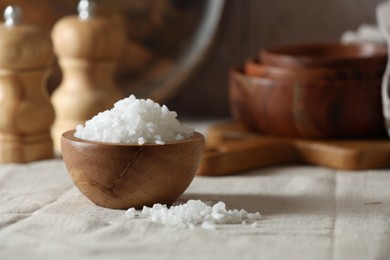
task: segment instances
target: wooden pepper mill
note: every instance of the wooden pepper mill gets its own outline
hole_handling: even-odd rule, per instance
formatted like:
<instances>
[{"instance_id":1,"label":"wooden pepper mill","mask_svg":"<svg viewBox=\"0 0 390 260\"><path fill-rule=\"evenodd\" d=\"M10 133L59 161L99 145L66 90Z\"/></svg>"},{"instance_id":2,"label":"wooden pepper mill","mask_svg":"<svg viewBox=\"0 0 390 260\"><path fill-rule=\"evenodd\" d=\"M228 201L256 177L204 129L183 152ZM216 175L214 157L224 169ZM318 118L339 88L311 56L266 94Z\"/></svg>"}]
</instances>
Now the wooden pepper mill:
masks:
<instances>
[{"instance_id":1,"label":"wooden pepper mill","mask_svg":"<svg viewBox=\"0 0 390 260\"><path fill-rule=\"evenodd\" d=\"M120 25L113 20L107 17L96 14L96 4L92 1L81 0L78 6L79 16L67 16L58 21L55 25L52 32L52 37L54 45L54 51L58 57L58 61L63 74L63 79L60 85L54 92L52 96L52 101L56 114L56 120L52 129L52 134L54 141L56 150L60 151L60 139L63 132L75 128L78 124L82 124L87 120L91 118L98 113L111 108L116 101L120 100L123 96L115 85L114 78L114 72L116 68L118 60L125 46L126 40L126 36L124 31Z\"/></svg>"},{"instance_id":2,"label":"wooden pepper mill","mask_svg":"<svg viewBox=\"0 0 390 260\"><path fill-rule=\"evenodd\" d=\"M53 157L53 143L51 138L50 129L54 121L54 110L50 102L46 87L46 81L53 56L52 44L49 33L38 27L21 23L21 8L8 6L4 13L5 22L0 25L0 131L0 163L23 163Z\"/></svg>"}]
</instances>

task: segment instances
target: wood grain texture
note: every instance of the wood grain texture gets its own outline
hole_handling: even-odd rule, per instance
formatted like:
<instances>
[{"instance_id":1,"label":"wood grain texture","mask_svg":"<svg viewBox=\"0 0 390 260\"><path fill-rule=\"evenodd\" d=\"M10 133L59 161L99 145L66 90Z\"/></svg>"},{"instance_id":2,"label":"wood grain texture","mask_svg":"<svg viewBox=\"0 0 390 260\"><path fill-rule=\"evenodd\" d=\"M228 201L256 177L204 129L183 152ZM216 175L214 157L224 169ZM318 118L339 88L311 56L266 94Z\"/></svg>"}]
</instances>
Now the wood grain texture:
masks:
<instances>
[{"instance_id":1,"label":"wood grain texture","mask_svg":"<svg viewBox=\"0 0 390 260\"><path fill-rule=\"evenodd\" d=\"M263 64L256 59L246 61L244 65L244 73L250 76L268 77L282 79L288 79L321 80L367 79L368 78L380 78L383 76L385 69L384 63L380 66L344 66L335 68L315 67L317 68L309 67L280 67Z\"/></svg>"},{"instance_id":2,"label":"wood grain texture","mask_svg":"<svg viewBox=\"0 0 390 260\"><path fill-rule=\"evenodd\" d=\"M118 60L120 56L124 54L126 43L125 25L109 16L97 16L86 20L82 20L76 15L71 15L59 19L52 28L52 38L54 46L54 52L59 57L68 57L95 60L93 61L109 60L113 59Z\"/></svg>"},{"instance_id":3,"label":"wood grain texture","mask_svg":"<svg viewBox=\"0 0 390 260\"><path fill-rule=\"evenodd\" d=\"M45 68L26 72L10 72L0 71L0 108L2 112L0 119L0 163L24 163L53 157L53 144L50 133L50 128L54 121L54 111L44 87L43 81L47 72Z\"/></svg>"},{"instance_id":4,"label":"wood grain texture","mask_svg":"<svg viewBox=\"0 0 390 260\"><path fill-rule=\"evenodd\" d=\"M387 46L380 44L373 44L369 43L355 44L327 43L306 43L304 44L298 44L278 46L277 47L261 49L259 53L259 58L263 63L267 65L291 68L299 68L316 67L325 68L352 67L356 67L364 69L371 66L384 67L387 60Z\"/></svg>"},{"instance_id":5,"label":"wood grain texture","mask_svg":"<svg viewBox=\"0 0 390 260\"><path fill-rule=\"evenodd\" d=\"M28 24L23 24L10 28L4 25L4 23L0 23L0 48L2 51L0 55L0 68L5 69L20 70L24 69L27 70L33 68L45 68L53 59L53 49L48 30Z\"/></svg>"},{"instance_id":6,"label":"wood grain texture","mask_svg":"<svg viewBox=\"0 0 390 260\"><path fill-rule=\"evenodd\" d=\"M52 43L48 32L38 27L24 24L11 27L6 27L4 23L0 23L0 47L2 51L0 54L0 109L1 113L0 120L0 163L24 163L53 157L53 145L50 133L50 129L54 119L54 110L50 102L45 85L53 57Z\"/></svg>"},{"instance_id":7,"label":"wood grain texture","mask_svg":"<svg viewBox=\"0 0 390 260\"><path fill-rule=\"evenodd\" d=\"M273 165L288 164L311 164L324 166L336 169L351 170L366 170L371 169L386 168L390 166L390 143L389 139L343 140L303 139L278 137L258 134L249 131L243 125L236 123L225 123L213 127L208 131L206 150L203 157L202 162L197 174L211 176L220 176L241 173L255 168Z\"/></svg>"},{"instance_id":8,"label":"wood grain texture","mask_svg":"<svg viewBox=\"0 0 390 260\"><path fill-rule=\"evenodd\" d=\"M201 158L204 146L204 138L201 134L197 133L192 137L180 141L168 142L163 145L147 144L143 145L99 143L79 139L73 136L74 130L64 133L61 140L63 158L69 173L74 183L84 195L97 205L110 208L127 209L132 207L139 208L146 206L151 206L156 203L171 204L181 195L190 184L194 176Z\"/></svg>"},{"instance_id":9,"label":"wood grain texture","mask_svg":"<svg viewBox=\"0 0 390 260\"><path fill-rule=\"evenodd\" d=\"M255 131L271 134L294 137L355 138L385 136L384 118L382 113L381 92L381 78L354 80L304 80L300 79L284 80L276 78L256 77L246 76L240 69L231 71L230 78L230 104L233 117Z\"/></svg>"}]
</instances>

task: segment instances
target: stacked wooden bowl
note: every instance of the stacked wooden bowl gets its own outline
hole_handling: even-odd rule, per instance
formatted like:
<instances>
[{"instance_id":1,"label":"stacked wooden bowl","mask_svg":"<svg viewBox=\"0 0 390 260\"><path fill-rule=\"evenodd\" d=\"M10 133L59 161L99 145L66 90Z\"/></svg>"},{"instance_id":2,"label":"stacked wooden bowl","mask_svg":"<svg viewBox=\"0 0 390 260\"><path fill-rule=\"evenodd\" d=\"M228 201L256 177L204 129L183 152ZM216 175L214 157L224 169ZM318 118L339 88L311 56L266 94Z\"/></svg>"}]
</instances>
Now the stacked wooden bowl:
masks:
<instances>
[{"instance_id":1,"label":"stacked wooden bowl","mask_svg":"<svg viewBox=\"0 0 390 260\"><path fill-rule=\"evenodd\" d=\"M346 138L360 138L384 136L386 134L382 110L381 93L381 83L387 60L387 46L367 43L360 44L324 43L326 44L307 44L279 47L261 50L258 57L231 71L229 93L231 110L233 117L252 130L262 133L291 137Z\"/></svg>"}]
</instances>

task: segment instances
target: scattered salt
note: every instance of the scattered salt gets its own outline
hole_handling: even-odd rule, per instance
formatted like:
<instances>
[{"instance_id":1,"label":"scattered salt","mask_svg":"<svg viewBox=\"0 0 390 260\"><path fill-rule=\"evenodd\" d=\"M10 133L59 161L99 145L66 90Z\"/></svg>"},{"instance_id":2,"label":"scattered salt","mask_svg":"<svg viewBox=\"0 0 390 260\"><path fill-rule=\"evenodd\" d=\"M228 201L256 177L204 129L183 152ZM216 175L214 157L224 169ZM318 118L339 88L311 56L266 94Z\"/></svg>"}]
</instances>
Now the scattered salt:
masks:
<instances>
[{"instance_id":1,"label":"scattered salt","mask_svg":"<svg viewBox=\"0 0 390 260\"><path fill-rule=\"evenodd\" d=\"M136 143L141 144L153 143L161 145L171 141L178 141L189 137L193 135L193 129L183 126L177 119L177 113L168 109L165 105L161 106L150 99L137 99L133 94L127 98L118 101L111 110L107 110L98 114L86 122L85 125L78 125L76 128L75 136L82 139L94 141L117 143Z\"/></svg>"},{"instance_id":2,"label":"scattered salt","mask_svg":"<svg viewBox=\"0 0 390 260\"><path fill-rule=\"evenodd\" d=\"M205 229L214 230L216 229L216 225L214 223L206 221L207 222L203 222L201 225L201 228Z\"/></svg>"},{"instance_id":3,"label":"scattered salt","mask_svg":"<svg viewBox=\"0 0 390 260\"><path fill-rule=\"evenodd\" d=\"M135 218L137 211L133 208L131 208L127 210L126 213L127 218L132 219L130 218Z\"/></svg>"},{"instance_id":4,"label":"scattered salt","mask_svg":"<svg viewBox=\"0 0 390 260\"><path fill-rule=\"evenodd\" d=\"M261 216L259 212L255 212L257 213L248 213L247 215L248 219L257 220L261 219Z\"/></svg>"},{"instance_id":5,"label":"scattered salt","mask_svg":"<svg viewBox=\"0 0 390 260\"><path fill-rule=\"evenodd\" d=\"M239 210L235 209L227 211L225 202L209 203L211 202L203 202L199 200L189 200L187 203L176 205L169 208L166 205L156 204L151 207L143 207L142 211L138 215L133 207L127 210L126 215L129 219L134 219L139 217L143 217L155 222L157 222L169 225L192 229L198 226L202 228L212 230L216 229L217 225L224 224L236 224L249 225L252 227L256 227L256 221L261 219L261 215L259 212L253 213L249 213L243 209Z\"/></svg>"}]
</instances>

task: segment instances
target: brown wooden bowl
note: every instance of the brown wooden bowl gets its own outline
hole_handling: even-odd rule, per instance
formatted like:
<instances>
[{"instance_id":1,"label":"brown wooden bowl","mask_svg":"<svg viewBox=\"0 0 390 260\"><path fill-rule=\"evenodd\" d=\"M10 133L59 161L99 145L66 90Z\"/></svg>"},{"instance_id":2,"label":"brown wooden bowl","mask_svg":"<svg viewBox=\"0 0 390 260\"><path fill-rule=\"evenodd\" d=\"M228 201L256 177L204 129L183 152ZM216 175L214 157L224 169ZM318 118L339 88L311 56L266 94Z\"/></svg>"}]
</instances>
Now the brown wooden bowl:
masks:
<instances>
[{"instance_id":1,"label":"brown wooden bowl","mask_svg":"<svg viewBox=\"0 0 390 260\"><path fill-rule=\"evenodd\" d=\"M358 68L356 67L341 67L337 68L317 67L312 68L310 67L279 67L260 63L257 59L252 60L248 60L244 65L244 70L245 74L252 76L267 77L281 79L306 79L310 80L329 79L337 80L342 79L355 79L378 78L382 78L386 67L382 66L374 67L376 66Z\"/></svg>"},{"instance_id":2,"label":"brown wooden bowl","mask_svg":"<svg viewBox=\"0 0 390 260\"><path fill-rule=\"evenodd\" d=\"M75 131L71 130L62 135L61 142L63 158L69 173L74 183L85 196L97 205L109 208L124 209L133 207L139 208L157 203L170 205L185 191L192 181L196 172L204 147L204 138L202 134L195 132L193 136L180 141L168 142L163 145L151 144L138 145L134 144L118 144L97 142L80 139L74 136Z\"/></svg>"},{"instance_id":3,"label":"brown wooden bowl","mask_svg":"<svg viewBox=\"0 0 390 260\"><path fill-rule=\"evenodd\" d=\"M274 66L287 67L354 67L368 67L372 66L379 67L385 67L387 60L387 49L385 45L372 43L355 43L351 44L337 43L320 43L316 44L311 44L289 45L260 50L259 59L265 64Z\"/></svg>"},{"instance_id":4,"label":"brown wooden bowl","mask_svg":"<svg viewBox=\"0 0 390 260\"><path fill-rule=\"evenodd\" d=\"M358 138L380 136L385 136L386 134L382 112L381 93L381 80L337 81L330 80L326 81L280 80L263 77L256 77L245 75L242 69L231 70L229 92L231 113L235 119L241 122L251 129L263 133L293 137L338 138Z\"/></svg>"}]
</instances>

